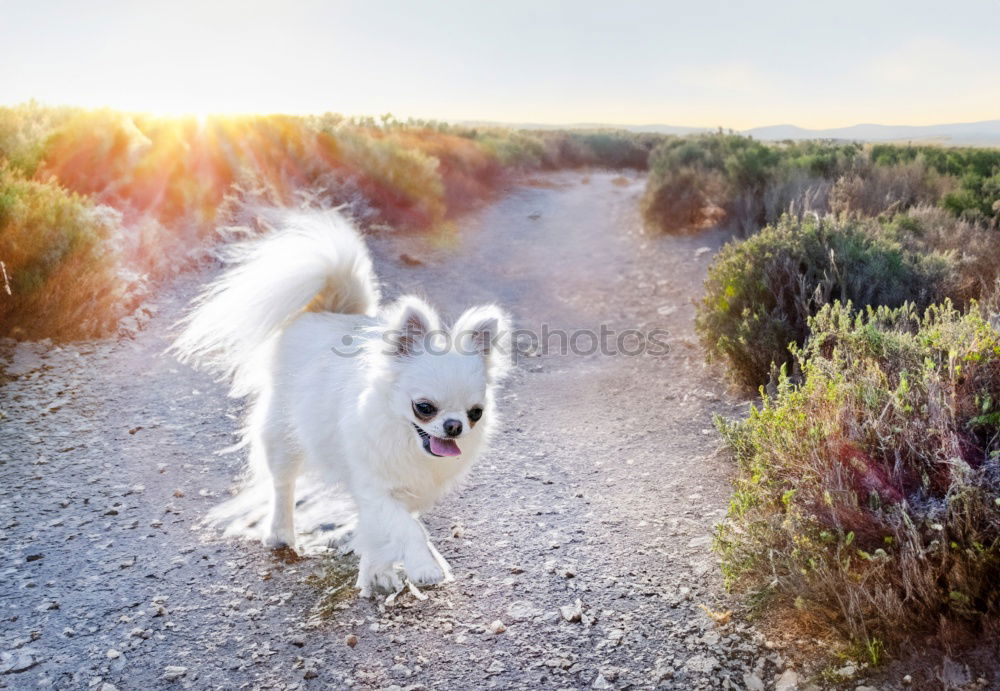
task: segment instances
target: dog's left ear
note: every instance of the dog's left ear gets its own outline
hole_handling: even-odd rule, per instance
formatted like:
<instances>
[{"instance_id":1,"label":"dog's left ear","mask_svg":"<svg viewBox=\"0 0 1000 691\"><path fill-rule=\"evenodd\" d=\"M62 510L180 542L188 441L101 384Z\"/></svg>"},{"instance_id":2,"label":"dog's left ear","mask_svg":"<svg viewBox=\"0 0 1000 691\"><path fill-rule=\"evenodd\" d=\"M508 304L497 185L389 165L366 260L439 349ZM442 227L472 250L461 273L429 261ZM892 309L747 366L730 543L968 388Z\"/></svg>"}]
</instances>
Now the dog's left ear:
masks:
<instances>
[{"instance_id":1,"label":"dog's left ear","mask_svg":"<svg viewBox=\"0 0 1000 691\"><path fill-rule=\"evenodd\" d=\"M487 373L491 380L497 380L505 374L512 360L510 325L510 317L497 305L484 305L471 308L465 311L452 327L450 333L458 348L466 352L478 353L485 358Z\"/></svg>"}]
</instances>

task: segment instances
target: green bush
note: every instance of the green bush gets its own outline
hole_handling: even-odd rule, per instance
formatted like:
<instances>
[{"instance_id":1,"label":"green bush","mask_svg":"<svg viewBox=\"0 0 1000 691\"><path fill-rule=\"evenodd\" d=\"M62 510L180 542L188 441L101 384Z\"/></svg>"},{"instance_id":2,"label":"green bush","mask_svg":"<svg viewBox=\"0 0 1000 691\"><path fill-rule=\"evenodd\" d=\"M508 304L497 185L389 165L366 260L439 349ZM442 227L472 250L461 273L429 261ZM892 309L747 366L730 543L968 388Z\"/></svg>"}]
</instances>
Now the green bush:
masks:
<instances>
[{"instance_id":1,"label":"green bush","mask_svg":"<svg viewBox=\"0 0 1000 691\"><path fill-rule=\"evenodd\" d=\"M757 601L792 606L874 650L908 636L932 633L942 624L975 626L1000 610L1000 409L1000 333L975 309L963 315L947 304L930 307L922 318L911 304L893 310L883 307L855 314L849 305L825 305L809 323L812 335L806 349L794 352L802 376L799 386L783 375L774 396L766 396L745 421L717 423L739 470L727 519L717 530L716 544L729 586L754 592Z\"/></svg>"},{"instance_id":2,"label":"green bush","mask_svg":"<svg viewBox=\"0 0 1000 691\"><path fill-rule=\"evenodd\" d=\"M973 173L969 173L962 177L960 189L946 195L942 201L942 206L957 216L970 220L984 222L996 228L1000 225L1000 168L996 168L994 174L986 176Z\"/></svg>"},{"instance_id":3,"label":"green bush","mask_svg":"<svg viewBox=\"0 0 1000 691\"><path fill-rule=\"evenodd\" d=\"M802 344L808 333L808 318L831 300L850 301L857 305L900 305L909 300L923 307L948 295L954 282L958 263L954 255L927 248L911 249L869 224L858 221L784 218L778 225L766 228L743 242L731 242L717 255L707 274L705 294L696 316L696 329L711 359L727 363L730 376L737 384L754 388L768 381L773 363L780 365L792 359L787 348L790 343Z\"/></svg>"}]
</instances>

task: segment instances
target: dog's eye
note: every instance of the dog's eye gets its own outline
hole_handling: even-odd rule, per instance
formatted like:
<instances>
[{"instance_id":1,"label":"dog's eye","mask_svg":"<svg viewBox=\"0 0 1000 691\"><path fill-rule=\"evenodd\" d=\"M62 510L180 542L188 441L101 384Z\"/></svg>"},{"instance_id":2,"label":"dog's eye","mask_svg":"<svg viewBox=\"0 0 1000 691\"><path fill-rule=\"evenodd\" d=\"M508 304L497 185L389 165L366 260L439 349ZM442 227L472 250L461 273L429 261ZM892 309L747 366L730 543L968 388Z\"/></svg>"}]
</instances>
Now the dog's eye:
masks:
<instances>
[{"instance_id":1,"label":"dog's eye","mask_svg":"<svg viewBox=\"0 0 1000 691\"><path fill-rule=\"evenodd\" d=\"M425 401L413 403L413 410L420 416L426 418L433 416L437 411L436 407L432 404Z\"/></svg>"},{"instance_id":2,"label":"dog's eye","mask_svg":"<svg viewBox=\"0 0 1000 691\"><path fill-rule=\"evenodd\" d=\"M479 420L482 417L483 411L482 407L477 406L468 410L467 414L470 421L475 422Z\"/></svg>"}]
</instances>

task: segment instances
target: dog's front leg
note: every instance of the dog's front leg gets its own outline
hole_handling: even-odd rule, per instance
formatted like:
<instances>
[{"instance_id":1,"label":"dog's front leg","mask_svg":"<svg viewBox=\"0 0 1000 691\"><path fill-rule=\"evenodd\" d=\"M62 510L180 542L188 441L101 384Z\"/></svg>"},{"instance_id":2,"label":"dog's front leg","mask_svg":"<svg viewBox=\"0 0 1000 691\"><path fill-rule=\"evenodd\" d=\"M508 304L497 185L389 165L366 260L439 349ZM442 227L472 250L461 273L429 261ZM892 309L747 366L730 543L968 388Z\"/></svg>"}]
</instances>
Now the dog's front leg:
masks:
<instances>
[{"instance_id":1,"label":"dog's front leg","mask_svg":"<svg viewBox=\"0 0 1000 691\"><path fill-rule=\"evenodd\" d=\"M424 533L425 541L427 547L444 574L443 582L449 582L454 580L453 574L450 566L446 560L435 547L431 539L426 527L419 519L415 519L418 523Z\"/></svg>"},{"instance_id":2,"label":"dog's front leg","mask_svg":"<svg viewBox=\"0 0 1000 691\"><path fill-rule=\"evenodd\" d=\"M398 577L395 573L395 565L401 561L409 578L415 585L432 585L446 580L448 573L446 563L435 556L436 551L430 545L423 527L404 505L390 496L369 494L357 498L359 507L358 544L361 557L358 582L362 597L369 597L374 589L394 587L398 584Z\"/></svg>"}]
</instances>

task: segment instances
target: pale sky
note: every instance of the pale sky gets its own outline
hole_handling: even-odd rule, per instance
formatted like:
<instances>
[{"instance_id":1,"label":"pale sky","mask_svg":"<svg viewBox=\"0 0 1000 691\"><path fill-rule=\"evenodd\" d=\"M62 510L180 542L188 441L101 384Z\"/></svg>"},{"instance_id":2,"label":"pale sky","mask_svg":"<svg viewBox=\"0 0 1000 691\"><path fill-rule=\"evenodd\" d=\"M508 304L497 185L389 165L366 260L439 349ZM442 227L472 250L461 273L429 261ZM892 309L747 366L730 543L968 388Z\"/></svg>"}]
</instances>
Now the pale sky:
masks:
<instances>
[{"instance_id":1,"label":"pale sky","mask_svg":"<svg viewBox=\"0 0 1000 691\"><path fill-rule=\"evenodd\" d=\"M11 104L34 98L44 103L101 106L166 113L249 112L333 112L542 123L604 122L744 128L788 122L809 128L843 126L864 122L916 125L1000 118L1000 4L997 0L726 2L711 0L634 2L475 0L460 2L297 0L130 0L0 0L0 103Z\"/></svg>"}]
</instances>

